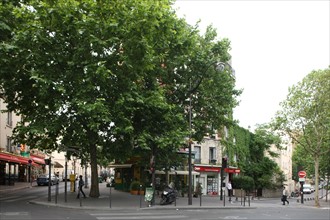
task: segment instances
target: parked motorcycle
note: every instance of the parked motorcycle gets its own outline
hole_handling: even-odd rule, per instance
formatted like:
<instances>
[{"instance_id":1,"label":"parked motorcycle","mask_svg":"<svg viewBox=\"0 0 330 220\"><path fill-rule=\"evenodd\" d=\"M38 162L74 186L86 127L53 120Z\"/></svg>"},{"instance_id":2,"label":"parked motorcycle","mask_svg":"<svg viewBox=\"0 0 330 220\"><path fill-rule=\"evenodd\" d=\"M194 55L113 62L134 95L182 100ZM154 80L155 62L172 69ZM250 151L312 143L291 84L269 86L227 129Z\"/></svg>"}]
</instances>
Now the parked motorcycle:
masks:
<instances>
[{"instance_id":1,"label":"parked motorcycle","mask_svg":"<svg viewBox=\"0 0 330 220\"><path fill-rule=\"evenodd\" d=\"M172 183L170 183L169 186L166 187L163 192L162 191L160 205L165 205L173 203L175 201L177 193L175 189L174 188L174 184Z\"/></svg>"}]
</instances>

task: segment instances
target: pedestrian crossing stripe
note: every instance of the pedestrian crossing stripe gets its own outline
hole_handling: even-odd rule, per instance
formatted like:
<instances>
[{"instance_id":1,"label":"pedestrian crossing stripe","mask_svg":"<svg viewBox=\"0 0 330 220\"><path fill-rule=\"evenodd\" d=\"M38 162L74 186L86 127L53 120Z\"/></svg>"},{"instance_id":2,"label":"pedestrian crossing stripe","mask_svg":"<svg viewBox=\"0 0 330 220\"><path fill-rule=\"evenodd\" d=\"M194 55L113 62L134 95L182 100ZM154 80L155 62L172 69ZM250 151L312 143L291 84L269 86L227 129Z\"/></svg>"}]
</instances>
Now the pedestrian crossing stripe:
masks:
<instances>
[{"instance_id":1,"label":"pedestrian crossing stripe","mask_svg":"<svg viewBox=\"0 0 330 220\"><path fill-rule=\"evenodd\" d=\"M144 220L151 219L181 219L188 218L188 216L176 215L168 215L168 213L158 213L160 212L154 213L146 213L142 212L144 213L90 213L90 215L96 217L96 219L101 220L110 220L115 219L119 220L124 219L130 220L131 219L146 219Z\"/></svg>"},{"instance_id":2,"label":"pedestrian crossing stripe","mask_svg":"<svg viewBox=\"0 0 330 220\"><path fill-rule=\"evenodd\" d=\"M22 197L18 196L13 196L15 197L11 197L1 198L0 201L3 202L11 202L18 201L23 199L25 200L29 200L37 198L37 196L26 196Z\"/></svg>"},{"instance_id":3,"label":"pedestrian crossing stripe","mask_svg":"<svg viewBox=\"0 0 330 220\"><path fill-rule=\"evenodd\" d=\"M171 215L169 216L158 216L160 215L154 216L146 216L140 215L142 216L112 216L100 217L96 217L96 219L101 220L128 220L141 219L145 220L150 219L179 219L188 218L188 216Z\"/></svg>"},{"instance_id":4,"label":"pedestrian crossing stripe","mask_svg":"<svg viewBox=\"0 0 330 220\"><path fill-rule=\"evenodd\" d=\"M0 212L0 216L26 216L30 214L27 212Z\"/></svg>"}]
</instances>

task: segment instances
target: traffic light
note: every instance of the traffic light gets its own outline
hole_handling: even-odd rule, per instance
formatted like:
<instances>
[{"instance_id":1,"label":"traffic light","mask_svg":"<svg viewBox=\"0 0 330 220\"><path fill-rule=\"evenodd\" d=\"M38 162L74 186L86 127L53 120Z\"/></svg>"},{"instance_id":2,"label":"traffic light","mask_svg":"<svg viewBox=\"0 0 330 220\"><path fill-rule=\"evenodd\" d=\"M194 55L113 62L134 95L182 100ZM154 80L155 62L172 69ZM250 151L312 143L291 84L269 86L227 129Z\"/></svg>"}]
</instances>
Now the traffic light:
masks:
<instances>
[{"instance_id":1,"label":"traffic light","mask_svg":"<svg viewBox=\"0 0 330 220\"><path fill-rule=\"evenodd\" d=\"M228 164L227 163L227 159L228 158L224 157L222 159L222 168L227 168Z\"/></svg>"}]
</instances>

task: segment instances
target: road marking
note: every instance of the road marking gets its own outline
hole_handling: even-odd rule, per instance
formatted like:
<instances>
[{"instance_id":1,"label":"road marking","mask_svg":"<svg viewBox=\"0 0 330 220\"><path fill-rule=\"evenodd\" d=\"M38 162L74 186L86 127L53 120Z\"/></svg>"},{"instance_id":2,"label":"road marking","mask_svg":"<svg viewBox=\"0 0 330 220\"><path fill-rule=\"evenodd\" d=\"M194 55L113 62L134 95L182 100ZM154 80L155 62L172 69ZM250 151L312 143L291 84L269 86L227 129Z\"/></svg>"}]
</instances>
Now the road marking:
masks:
<instances>
[{"instance_id":1,"label":"road marking","mask_svg":"<svg viewBox=\"0 0 330 220\"><path fill-rule=\"evenodd\" d=\"M26 196L22 197L16 196L14 197L10 197L4 198L0 201L3 202L11 202L23 200L29 200L37 198L37 196Z\"/></svg>"},{"instance_id":2,"label":"road marking","mask_svg":"<svg viewBox=\"0 0 330 220\"><path fill-rule=\"evenodd\" d=\"M26 216L30 214L27 212L2 212L1 211L0 216Z\"/></svg>"},{"instance_id":3,"label":"road marking","mask_svg":"<svg viewBox=\"0 0 330 220\"><path fill-rule=\"evenodd\" d=\"M139 212L135 213L88 213L92 216L102 216L106 215L105 216L109 215L114 216L129 216L146 215L156 215L154 214L161 215L168 215L168 213L152 212Z\"/></svg>"},{"instance_id":4,"label":"road marking","mask_svg":"<svg viewBox=\"0 0 330 220\"><path fill-rule=\"evenodd\" d=\"M132 219L145 219L143 220L150 219L179 219L188 218L188 216L180 216L176 215L166 216L146 216L140 215L142 216L116 216L100 217L96 217L96 219L103 220L113 220L111 219L119 220L123 219L127 220Z\"/></svg>"},{"instance_id":5,"label":"road marking","mask_svg":"<svg viewBox=\"0 0 330 220\"><path fill-rule=\"evenodd\" d=\"M118 220L125 219L129 220L130 219L146 219L144 220L151 219L181 219L188 218L188 216L180 215L168 215L168 213L90 213L90 215L96 217L96 219L101 220L110 220L114 219Z\"/></svg>"},{"instance_id":6,"label":"road marking","mask_svg":"<svg viewBox=\"0 0 330 220\"><path fill-rule=\"evenodd\" d=\"M247 217L231 216L227 216L223 218L220 219L247 219Z\"/></svg>"}]
</instances>

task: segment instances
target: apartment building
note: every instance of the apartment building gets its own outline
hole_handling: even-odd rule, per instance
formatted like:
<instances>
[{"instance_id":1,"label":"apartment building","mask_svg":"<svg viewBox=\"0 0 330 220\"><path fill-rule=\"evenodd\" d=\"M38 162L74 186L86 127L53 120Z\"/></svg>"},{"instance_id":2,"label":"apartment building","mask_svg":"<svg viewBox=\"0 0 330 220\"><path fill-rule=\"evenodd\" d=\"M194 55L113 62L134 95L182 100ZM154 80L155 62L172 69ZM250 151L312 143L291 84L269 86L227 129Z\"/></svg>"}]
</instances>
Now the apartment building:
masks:
<instances>
[{"instance_id":1,"label":"apartment building","mask_svg":"<svg viewBox=\"0 0 330 220\"><path fill-rule=\"evenodd\" d=\"M69 172L74 171L78 175L82 175L86 173L79 160L75 158L66 161L65 156L64 152L54 152L51 154L46 154L40 150L31 148L25 144L14 144L12 138L13 130L17 124L21 119L21 117L12 112L0 112L0 185L12 185L16 182L27 182L34 181L38 175L46 173L48 174L49 170L49 166L46 166L45 159L52 158L51 168L51 172L59 175L61 179L64 169L65 162L67 162L67 168ZM6 110L6 103L0 98L0 111ZM90 172L88 172L89 176Z\"/></svg>"},{"instance_id":2,"label":"apartment building","mask_svg":"<svg viewBox=\"0 0 330 220\"><path fill-rule=\"evenodd\" d=\"M281 149L277 149L274 145L272 146L271 146L270 150L278 154L279 156L275 158L271 157L270 158L275 162L276 162L282 171L286 179L285 183L284 184L289 192L291 192L295 191L295 182L292 178L292 156L294 148L294 146L289 138L288 138L284 141L286 142L285 146Z\"/></svg>"}]
</instances>

